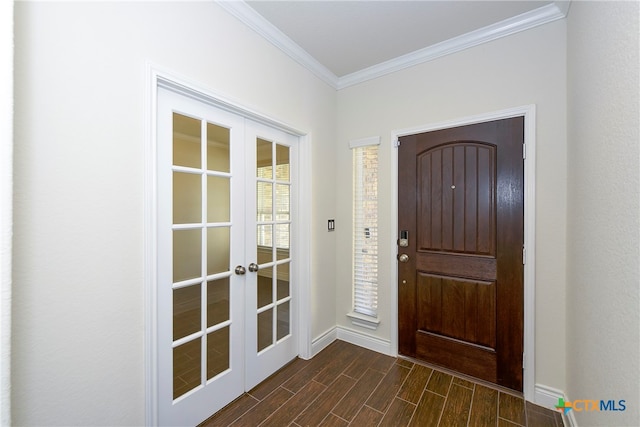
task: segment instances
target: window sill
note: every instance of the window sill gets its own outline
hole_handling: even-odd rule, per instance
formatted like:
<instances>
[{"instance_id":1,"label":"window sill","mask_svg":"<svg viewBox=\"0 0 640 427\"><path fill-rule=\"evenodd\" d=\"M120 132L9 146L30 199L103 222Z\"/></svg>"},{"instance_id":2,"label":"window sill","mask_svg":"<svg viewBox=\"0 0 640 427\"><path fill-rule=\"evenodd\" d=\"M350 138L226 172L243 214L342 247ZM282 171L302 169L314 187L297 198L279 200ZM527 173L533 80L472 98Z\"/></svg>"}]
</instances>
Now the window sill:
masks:
<instances>
[{"instance_id":1,"label":"window sill","mask_svg":"<svg viewBox=\"0 0 640 427\"><path fill-rule=\"evenodd\" d=\"M349 312L351 313L347 313L347 317L351 320L352 324L373 330L375 330L378 328L380 321L377 317L369 316L354 312Z\"/></svg>"}]
</instances>

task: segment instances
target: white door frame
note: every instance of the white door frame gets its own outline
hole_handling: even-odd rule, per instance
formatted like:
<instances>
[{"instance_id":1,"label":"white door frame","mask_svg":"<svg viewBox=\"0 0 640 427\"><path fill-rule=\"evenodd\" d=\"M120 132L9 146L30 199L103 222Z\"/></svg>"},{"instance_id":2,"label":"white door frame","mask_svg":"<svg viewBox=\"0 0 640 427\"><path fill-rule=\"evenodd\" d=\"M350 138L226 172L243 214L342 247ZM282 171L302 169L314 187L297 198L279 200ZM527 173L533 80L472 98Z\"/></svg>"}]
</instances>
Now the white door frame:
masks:
<instances>
[{"instance_id":1,"label":"white door frame","mask_svg":"<svg viewBox=\"0 0 640 427\"><path fill-rule=\"evenodd\" d=\"M157 425L158 419L157 375L158 363L156 352L157 340L157 235L157 198L156 165L157 153L157 90L161 87L296 136L299 138L299 166L300 172L297 185L298 215L297 222L297 233L293 238L292 244L298 249L296 256L297 268L292 271L293 279L298 285L298 312L293 314L298 324L298 356L305 359L311 358L310 286L311 270L310 248L311 236L311 135L285 123L253 110L243 107L240 103L205 88L201 85L163 70L153 64L147 64L145 147L144 198L144 275L145 329L144 343L145 359L145 424L149 426Z\"/></svg>"},{"instance_id":2,"label":"white door frame","mask_svg":"<svg viewBox=\"0 0 640 427\"><path fill-rule=\"evenodd\" d=\"M391 301L391 350L396 356L398 352L398 303L397 282L398 272L396 256L397 248L395 244L397 240L398 204L398 161L397 142L399 137L414 134L515 117L524 117L524 145L523 149L524 163L524 236L526 260L524 267L524 352L523 392L526 400L535 401L535 181L536 160L535 135L536 122L535 113L535 105L526 105L509 109L473 116L465 117L444 122L438 122L407 129L393 130L391 134L391 164L392 193L391 232L390 239L394 246L391 252L392 277L396 281L392 284Z\"/></svg>"},{"instance_id":3,"label":"white door frame","mask_svg":"<svg viewBox=\"0 0 640 427\"><path fill-rule=\"evenodd\" d=\"M0 2L0 142L0 273L0 425L11 425L11 313L12 283L13 213L13 158L14 132L13 128L14 76L14 2L10 1Z\"/></svg>"}]
</instances>

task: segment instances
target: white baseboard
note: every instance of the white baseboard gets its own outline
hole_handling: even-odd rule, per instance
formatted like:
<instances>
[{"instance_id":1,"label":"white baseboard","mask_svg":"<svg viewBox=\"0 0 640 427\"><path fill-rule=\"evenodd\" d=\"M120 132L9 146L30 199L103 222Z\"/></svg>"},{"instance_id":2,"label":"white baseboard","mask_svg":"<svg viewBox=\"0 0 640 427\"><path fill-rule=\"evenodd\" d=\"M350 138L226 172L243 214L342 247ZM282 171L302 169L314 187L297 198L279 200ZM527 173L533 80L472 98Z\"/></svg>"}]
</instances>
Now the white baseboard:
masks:
<instances>
[{"instance_id":1,"label":"white baseboard","mask_svg":"<svg viewBox=\"0 0 640 427\"><path fill-rule=\"evenodd\" d=\"M374 351L395 357L397 355L392 353L390 341L381 339L376 337L346 328L342 327L337 327L337 338L342 340L368 349Z\"/></svg>"},{"instance_id":2,"label":"white baseboard","mask_svg":"<svg viewBox=\"0 0 640 427\"><path fill-rule=\"evenodd\" d=\"M534 403L538 405L552 410L556 410L555 406L558 404L558 400L565 397L562 391L554 388L539 384L535 384L535 388Z\"/></svg>"},{"instance_id":3,"label":"white baseboard","mask_svg":"<svg viewBox=\"0 0 640 427\"><path fill-rule=\"evenodd\" d=\"M313 357L337 339L337 331L335 327L326 331L317 338L313 340L312 344L312 348L311 357Z\"/></svg>"},{"instance_id":4,"label":"white baseboard","mask_svg":"<svg viewBox=\"0 0 640 427\"><path fill-rule=\"evenodd\" d=\"M567 414L563 414L563 419L565 426L570 427L578 427L578 425L577 421L575 417L575 411L571 410ZM563 396L566 401L570 401L566 395Z\"/></svg>"},{"instance_id":5,"label":"white baseboard","mask_svg":"<svg viewBox=\"0 0 640 427\"><path fill-rule=\"evenodd\" d=\"M554 407L557 405L560 398L564 398L565 401L569 401L564 393L560 390L540 384L535 384L535 390L534 403L545 408L553 410L558 410ZM562 414L565 426L570 427L577 427L578 425L573 411L570 411L566 414Z\"/></svg>"},{"instance_id":6,"label":"white baseboard","mask_svg":"<svg viewBox=\"0 0 640 427\"><path fill-rule=\"evenodd\" d=\"M396 357L397 355L392 353L391 346L389 341L380 339L357 331L342 327L335 327L328 330L312 341L312 357L317 354L337 339L374 351Z\"/></svg>"},{"instance_id":7,"label":"white baseboard","mask_svg":"<svg viewBox=\"0 0 640 427\"><path fill-rule=\"evenodd\" d=\"M566 414L567 415L563 414L563 420L566 427L578 427L577 420L576 420L574 411L570 411Z\"/></svg>"}]
</instances>

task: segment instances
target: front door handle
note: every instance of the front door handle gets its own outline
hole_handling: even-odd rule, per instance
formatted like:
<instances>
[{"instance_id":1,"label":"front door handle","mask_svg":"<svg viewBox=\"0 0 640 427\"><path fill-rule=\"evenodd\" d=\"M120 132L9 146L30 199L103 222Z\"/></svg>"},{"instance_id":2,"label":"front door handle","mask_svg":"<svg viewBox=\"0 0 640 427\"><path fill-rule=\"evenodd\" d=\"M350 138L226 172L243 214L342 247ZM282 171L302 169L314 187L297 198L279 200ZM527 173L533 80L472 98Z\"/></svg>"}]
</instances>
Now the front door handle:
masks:
<instances>
[{"instance_id":1,"label":"front door handle","mask_svg":"<svg viewBox=\"0 0 640 427\"><path fill-rule=\"evenodd\" d=\"M251 272L257 272L259 270L259 266L255 263L250 263L248 266L248 270Z\"/></svg>"},{"instance_id":2,"label":"front door handle","mask_svg":"<svg viewBox=\"0 0 640 427\"><path fill-rule=\"evenodd\" d=\"M235 271L234 269L236 275L243 275L247 272L246 271L245 267L239 265L235 267Z\"/></svg>"},{"instance_id":3,"label":"front door handle","mask_svg":"<svg viewBox=\"0 0 640 427\"><path fill-rule=\"evenodd\" d=\"M405 263L409 261L409 256L406 254L399 254L398 257L397 256L399 262Z\"/></svg>"}]
</instances>

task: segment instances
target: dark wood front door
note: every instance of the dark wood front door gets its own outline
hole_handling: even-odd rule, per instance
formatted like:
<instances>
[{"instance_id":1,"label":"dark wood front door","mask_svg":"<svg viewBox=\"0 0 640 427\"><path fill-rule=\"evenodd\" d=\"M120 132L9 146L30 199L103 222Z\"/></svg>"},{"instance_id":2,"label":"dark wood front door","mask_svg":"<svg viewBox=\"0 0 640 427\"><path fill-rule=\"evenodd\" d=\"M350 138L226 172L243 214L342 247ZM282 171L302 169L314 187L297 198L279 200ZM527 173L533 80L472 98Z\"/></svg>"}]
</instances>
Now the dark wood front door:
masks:
<instances>
[{"instance_id":1,"label":"dark wood front door","mask_svg":"<svg viewBox=\"0 0 640 427\"><path fill-rule=\"evenodd\" d=\"M398 232L400 237L407 237L407 246L398 245L399 353L404 354L522 392L523 340L523 272L524 216L523 157L524 117L512 118L400 137L398 173Z\"/></svg>"}]
</instances>

